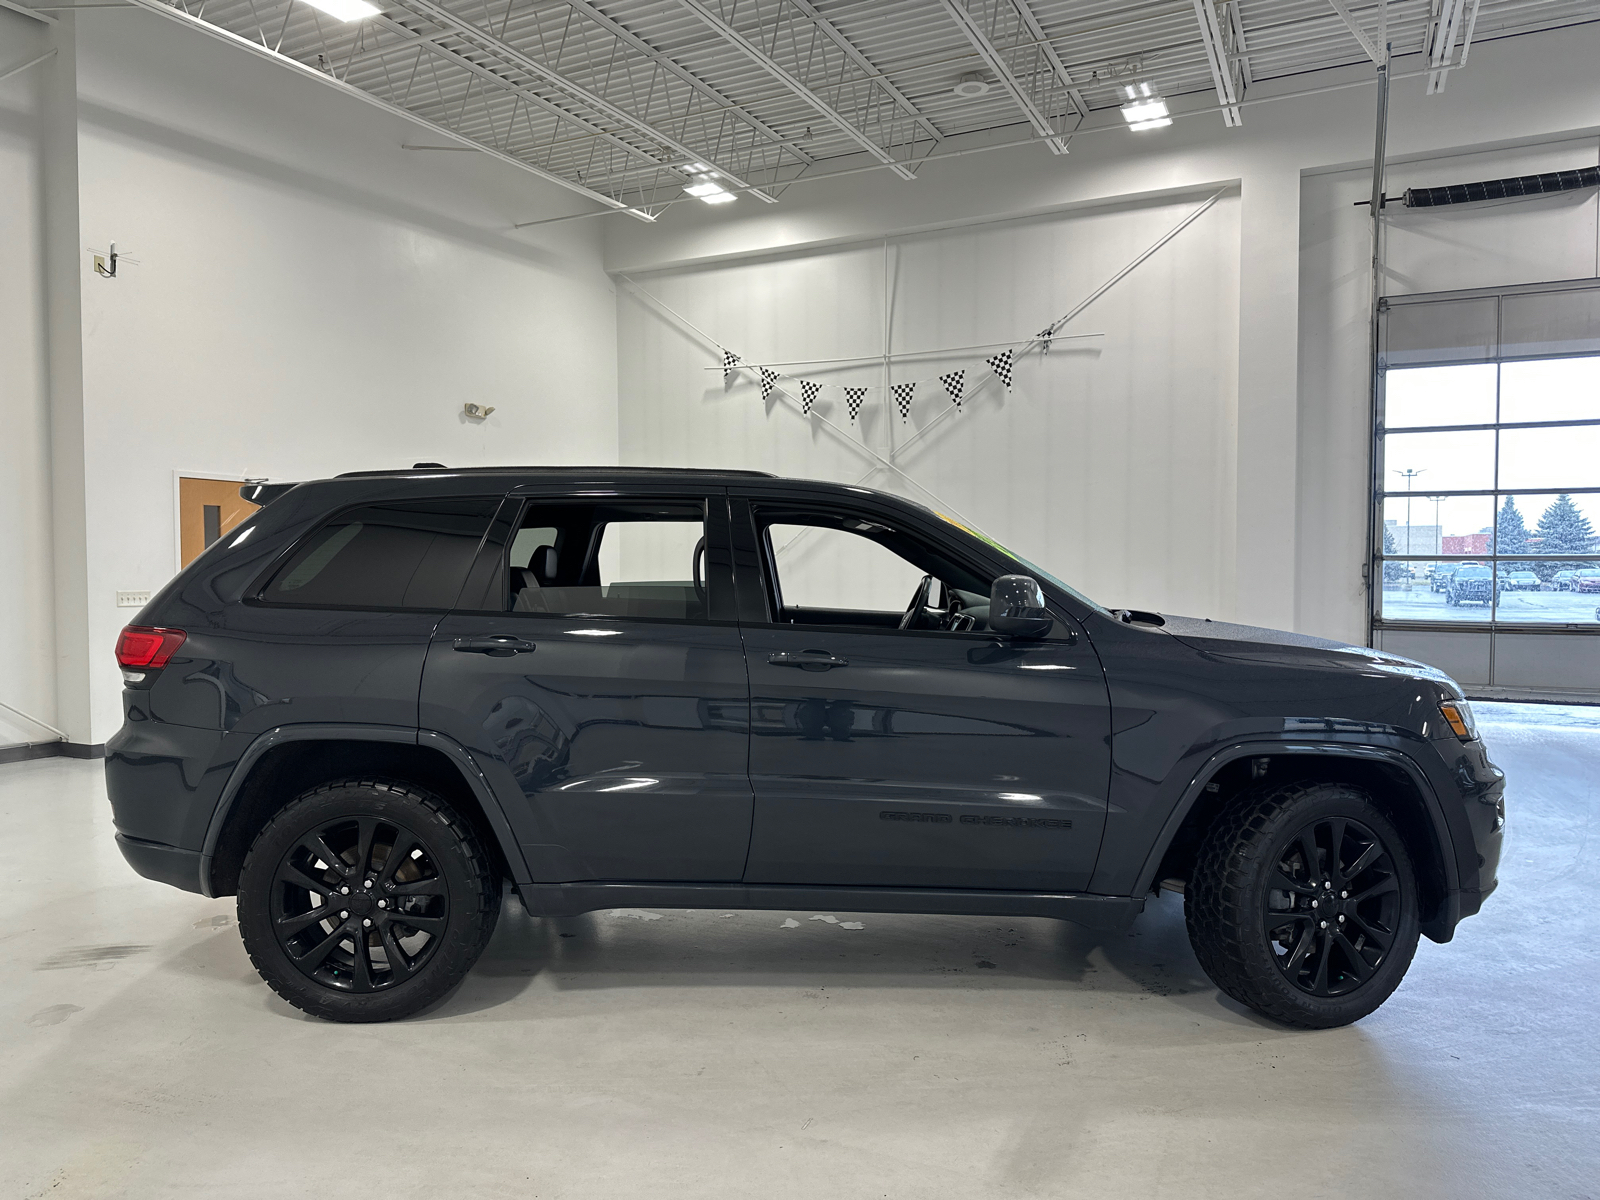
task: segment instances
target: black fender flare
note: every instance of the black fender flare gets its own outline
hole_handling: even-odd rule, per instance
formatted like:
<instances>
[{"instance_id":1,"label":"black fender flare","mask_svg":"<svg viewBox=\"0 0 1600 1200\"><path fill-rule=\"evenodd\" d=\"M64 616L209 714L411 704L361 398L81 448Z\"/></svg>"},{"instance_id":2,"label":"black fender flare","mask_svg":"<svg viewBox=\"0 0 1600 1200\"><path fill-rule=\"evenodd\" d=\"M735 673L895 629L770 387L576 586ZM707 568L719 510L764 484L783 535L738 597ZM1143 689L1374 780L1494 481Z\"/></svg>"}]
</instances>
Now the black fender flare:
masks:
<instances>
[{"instance_id":1,"label":"black fender flare","mask_svg":"<svg viewBox=\"0 0 1600 1200\"><path fill-rule=\"evenodd\" d=\"M306 723L278 726L257 735L244 750L231 772L208 824L199 862L200 894L212 897L210 878L216 848L236 798L259 760L269 751L288 743L319 741L361 741L413 745L438 751L451 761L476 798L497 839L516 884L532 883L522 852L489 781L468 750L452 738L436 731L375 724Z\"/></svg>"},{"instance_id":2,"label":"black fender flare","mask_svg":"<svg viewBox=\"0 0 1600 1200\"><path fill-rule=\"evenodd\" d=\"M1241 758L1295 754L1352 758L1394 766L1404 771L1416 787L1428 813L1441 853L1446 879L1445 911L1440 916L1448 929L1456 923L1461 885L1455 842L1434 786L1417 762L1401 750L1374 745L1297 739L1291 740L1256 739L1230 743L1214 751L1198 769L1161 830L1139 874L1134 896L1145 896L1155 884L1155 875L1170 845L1206 786L1221 768Z\"/></svg>"}]
</instances>

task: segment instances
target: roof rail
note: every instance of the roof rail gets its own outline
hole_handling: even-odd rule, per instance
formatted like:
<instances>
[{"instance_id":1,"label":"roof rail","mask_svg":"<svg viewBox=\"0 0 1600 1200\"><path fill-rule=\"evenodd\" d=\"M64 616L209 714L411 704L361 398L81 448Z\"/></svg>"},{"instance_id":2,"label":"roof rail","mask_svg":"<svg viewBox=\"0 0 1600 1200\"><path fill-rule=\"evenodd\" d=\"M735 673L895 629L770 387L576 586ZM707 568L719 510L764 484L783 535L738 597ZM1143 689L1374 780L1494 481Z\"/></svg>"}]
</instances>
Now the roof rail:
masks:
<instances>
[{"instance_id":1,"label":"roof rail","mask_svg":"<svg viewBox=\"0 0 1600 1200\"><path fill-rule=\"evenodd\" d=\"M658 475L728 476L776 478L772 473L752 470L707 468L625 466L556 466L522 465L446 468L431 464L417 464L411 468L347 472L339 474L336 478L365 478L407 474L419 470L445 470L460 474L521 474L606 476Z\"/></svg>"}]
</instances>

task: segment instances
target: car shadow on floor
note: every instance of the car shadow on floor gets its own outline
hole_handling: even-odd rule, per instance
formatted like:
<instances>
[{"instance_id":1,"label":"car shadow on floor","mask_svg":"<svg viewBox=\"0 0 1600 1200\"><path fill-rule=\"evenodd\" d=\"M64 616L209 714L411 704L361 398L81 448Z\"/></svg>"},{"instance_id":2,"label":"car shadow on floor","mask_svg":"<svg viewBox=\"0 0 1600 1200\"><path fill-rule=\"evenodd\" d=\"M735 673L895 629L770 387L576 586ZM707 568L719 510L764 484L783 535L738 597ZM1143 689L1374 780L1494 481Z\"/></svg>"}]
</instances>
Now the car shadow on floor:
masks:
<instances>
[{"instance_id":1,"label":"car shadow on floor","mask_svg":"<svg viewBox=\"0 0 1600 1200\"><path fill-rule=\"evenodd\" d=\"M532 918L509 896L498 929L479 963L459 988L416 1019L449 1019L514 1004L536 979L564 993L592 989L672 987L975 987L992 991L1065 987L1089 994L1162 996L1185 1008L1231 1021L1272 1026L1219 992L1201 970L1189 945L1180 897L1155 898L1127 933L1108 933L1050 919L750 910L610 910L566 918Z\"/></svg>"}]
</instances>

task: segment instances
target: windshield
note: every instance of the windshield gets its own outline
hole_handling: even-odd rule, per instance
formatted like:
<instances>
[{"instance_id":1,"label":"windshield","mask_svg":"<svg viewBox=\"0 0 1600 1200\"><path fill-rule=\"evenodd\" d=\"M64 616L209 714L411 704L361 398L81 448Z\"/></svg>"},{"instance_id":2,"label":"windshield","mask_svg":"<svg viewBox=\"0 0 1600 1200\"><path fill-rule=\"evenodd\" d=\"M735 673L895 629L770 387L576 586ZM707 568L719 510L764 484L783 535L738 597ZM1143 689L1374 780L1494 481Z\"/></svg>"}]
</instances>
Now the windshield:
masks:
<instances>
[{"instance_id":1,"label":"windshield","mask_svg":"<svg viewBox=\"0 0 1600 1200\"><path fill-rule=\"evenodd\" d=\"M1046 581L1095 611L1110 615L1106 609L1046 570L1001 543L996 539L966 523L956 520L941 512L930 510L947 523L979 539L1025 567L1036 578Z\"/></svg>"}]
</instances>

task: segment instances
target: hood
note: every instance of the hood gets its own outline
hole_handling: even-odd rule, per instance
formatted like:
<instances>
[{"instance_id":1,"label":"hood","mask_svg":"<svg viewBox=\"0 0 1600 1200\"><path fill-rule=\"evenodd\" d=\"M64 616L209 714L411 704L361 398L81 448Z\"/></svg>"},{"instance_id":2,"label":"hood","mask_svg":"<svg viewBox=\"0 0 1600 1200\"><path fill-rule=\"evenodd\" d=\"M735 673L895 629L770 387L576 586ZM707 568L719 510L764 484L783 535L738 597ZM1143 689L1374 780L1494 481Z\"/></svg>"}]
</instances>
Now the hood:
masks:
<instances>
[{"instance_id":1,"label":"hood","mask_svg":"<svg viewBox=\"0 0 1600 1200\"><path fill-rule=\"evenodd\" d=\"M1432 680L1459 697L1463 694L1458 684L1443 672L1427 664L1384 651L1305 634L1161 613L1162 630L1194 649L1232 657L1292 659L1307 665L1318 663L1332 669L1344 669Z\"/></svg>"}]
</instances>

